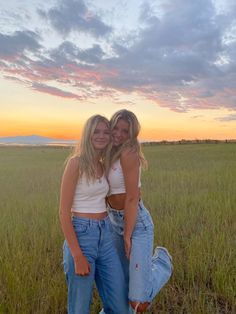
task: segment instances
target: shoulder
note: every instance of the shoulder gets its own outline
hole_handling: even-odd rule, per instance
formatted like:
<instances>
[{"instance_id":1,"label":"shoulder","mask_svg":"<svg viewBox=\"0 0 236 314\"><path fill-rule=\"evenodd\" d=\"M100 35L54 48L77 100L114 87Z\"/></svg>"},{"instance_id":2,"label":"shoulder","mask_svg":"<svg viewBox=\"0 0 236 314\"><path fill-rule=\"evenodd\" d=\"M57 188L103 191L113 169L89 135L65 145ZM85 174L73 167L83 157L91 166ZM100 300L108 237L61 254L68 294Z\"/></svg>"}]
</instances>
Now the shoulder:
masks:
<instances>
[{"instance_id":1,"label":"shoulder","mask_svg":"<svg viewBox=\"0 0 236 314\"><path fill-rule=\"evenodd\" d=\"M69 158L66 165L66 169L70 171L77 171L79 168L79 156L73 156Z\"/></svg>"},{"instance_id":2,"label":"shoulder","mask_svg":"<svg viewBox=\"0 0 236 314\"><path fill-rule=\"evenodd\" d=\"M127 148L125 148L122 152L120 158L121 164L136 164L138 162L139 164L139 156L135 148L131 147Z\"/></svg>"},{"instance_id":3,"label":"shoulder","mask_svg":"<svg viewBox=\"0 0 236 314\"><path fill-rule=\"evenodd\" d=\"M122 151L120 158L122 159L129 158L139 158L137 151L135 147L128 147L126 148Z\"/></svg>"}]
</instances>

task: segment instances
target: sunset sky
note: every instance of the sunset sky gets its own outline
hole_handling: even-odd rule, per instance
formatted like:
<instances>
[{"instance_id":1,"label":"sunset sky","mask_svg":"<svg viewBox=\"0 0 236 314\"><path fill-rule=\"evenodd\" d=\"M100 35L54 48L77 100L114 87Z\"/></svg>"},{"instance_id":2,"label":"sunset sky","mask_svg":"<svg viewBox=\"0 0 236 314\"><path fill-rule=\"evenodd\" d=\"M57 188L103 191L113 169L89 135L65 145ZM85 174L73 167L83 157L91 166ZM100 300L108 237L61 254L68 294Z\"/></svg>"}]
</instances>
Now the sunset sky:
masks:
<instances>
[{"instance_id":1,"label":"sunset sky","mask_svg":"<svg viewBox=\"0 0 236 314\"><path fill-rule=\"evenodd\" d=\"M139 119L142 126L141 139L154 140L198 139L236 139L236 0L230 0L68 0L26 1L20 0L1 1L0 38L0 136L35 135L67 139L76 139L80 137L81 127L87 118L97 112L110 118L113 112L123 108L133 111Z\"/></svg>"}]
</instances>

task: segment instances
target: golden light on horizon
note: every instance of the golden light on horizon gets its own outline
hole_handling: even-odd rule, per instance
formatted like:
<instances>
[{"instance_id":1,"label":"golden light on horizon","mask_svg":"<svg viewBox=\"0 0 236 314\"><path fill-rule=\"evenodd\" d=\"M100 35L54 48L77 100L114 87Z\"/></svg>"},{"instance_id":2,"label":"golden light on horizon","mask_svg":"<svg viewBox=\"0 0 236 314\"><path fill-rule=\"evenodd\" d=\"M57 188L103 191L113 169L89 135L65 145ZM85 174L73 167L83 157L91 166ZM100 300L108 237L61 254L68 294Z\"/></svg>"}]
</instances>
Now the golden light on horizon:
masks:
<instances>
[{"instance_id":1,"label":"golden light on horizon","mask_svg":"<svg viewBox=\"0 0 236 314\"><path fill-rule=\"evenodd\" d=\"M102 97L94 101L80 102L76 100L63 99L53 96L34 92L27 87L0 79L1 89L8 91L1 100L2 105L0 119L0 136L5 137L9 136L32 135L37 135L62 139L80 139L82 128L86 120L92 115L97 113L104 115L109 119L112 115L116 111L124 108L124 104L113 103L111 99L107 97ZM143 99L138 100L138 95L129 96L129 100L138 105L127 105L126 109L133 111L137 116L141 124L140 140L169 140L192 139L204 139L208 138L217 139L236 139L236 121L224 122L220 122L219 119L223 115L227 116L230 112L226 109L216 110L197 110L181 113L172 111L167 108L160 107L156 104Z\"/></svg>"}]
</instances>

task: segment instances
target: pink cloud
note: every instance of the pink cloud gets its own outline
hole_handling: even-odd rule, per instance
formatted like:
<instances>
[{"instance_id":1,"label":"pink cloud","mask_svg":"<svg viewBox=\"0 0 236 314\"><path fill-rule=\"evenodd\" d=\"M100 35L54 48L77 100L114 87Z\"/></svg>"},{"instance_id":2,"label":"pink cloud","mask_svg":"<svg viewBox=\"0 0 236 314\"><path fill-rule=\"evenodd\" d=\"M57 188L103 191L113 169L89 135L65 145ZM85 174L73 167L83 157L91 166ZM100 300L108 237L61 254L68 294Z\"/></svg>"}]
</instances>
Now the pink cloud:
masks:
<instances>
[{"instance_id":1,"label":"pink cloud","mask_svg":"<svg viewBox=\"0 0 236 314\"><path fill-rule=\"evenodd\" d=\"M55 87L49 86L42 84L34 83L31 88L40 92L43 92L51 95L60 97L64 98L68 98L81 100L83 98L73 93L65 91Z\"/></svg>"}]
</instances>

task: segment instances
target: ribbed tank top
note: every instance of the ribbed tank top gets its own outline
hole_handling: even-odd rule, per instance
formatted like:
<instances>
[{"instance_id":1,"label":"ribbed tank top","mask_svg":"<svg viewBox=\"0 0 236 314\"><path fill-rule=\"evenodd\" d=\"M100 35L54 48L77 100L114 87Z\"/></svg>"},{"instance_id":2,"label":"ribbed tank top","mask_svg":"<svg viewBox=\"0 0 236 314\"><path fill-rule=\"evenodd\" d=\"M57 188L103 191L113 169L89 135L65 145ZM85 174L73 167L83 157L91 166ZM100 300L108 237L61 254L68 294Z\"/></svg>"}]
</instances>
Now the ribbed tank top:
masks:
<instances>
[{"instance_id":1,"label":"ribbed tank top","mask_svg":"<svg viewBox=\"0 0 236 314\"><path fill-rule=\"evenodd\" d=\"M86 213L100 213L106 211L106 207L105 198L109 190L109 186L107 181L104 175L102 177L93 181L86 182L88 181L84 175L78 180L75 191L72 207L71 211L75 212Z\"/></svg>"},{"instance_id":2,"label":"ribbed tank top","mask_svg":"<svg viewBox=\"0 0 236 314\"><path fill-rule=\"evenodd\" d=\"M123 171L121 166L120 159L119 159L115 161L111 167L108 174L109 190L109 195L116 194L126 193ZM141 174L141 166L139 169L139 178L138 187L141 187L141 178L140 180Z\"/></svg>"}]
</instances>

